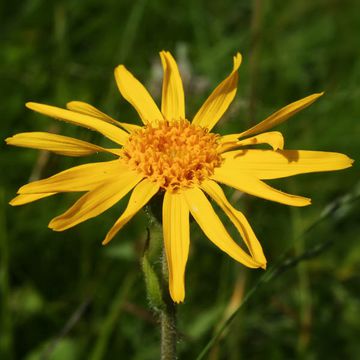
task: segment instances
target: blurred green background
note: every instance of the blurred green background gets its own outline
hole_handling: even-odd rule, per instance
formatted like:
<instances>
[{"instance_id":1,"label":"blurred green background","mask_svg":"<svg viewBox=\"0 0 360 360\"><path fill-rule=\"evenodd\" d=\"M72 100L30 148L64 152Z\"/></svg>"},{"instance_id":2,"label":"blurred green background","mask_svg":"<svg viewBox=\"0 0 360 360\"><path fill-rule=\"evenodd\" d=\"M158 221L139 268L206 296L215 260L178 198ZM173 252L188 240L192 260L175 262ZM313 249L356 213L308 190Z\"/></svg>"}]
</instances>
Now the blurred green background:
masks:
<instances>
[{"instance_id":1,"label":"blurred green background","mask_svg":"<svg viewBox=\"0 0 360 360\"><path fill-rule=\"evenodd\" d=\"M277 129L286 136L286 148L339 151L359 160L360 142L360 20L360 2L353 0L274 1L188 0L173 2L161 0L52 1L26 0L19 2L1 0L0 67L1 95L1 133L3 138L24 131L53 131L104 145L105 140L97 134L33 113L23 107L27 100L62 106L69 100L87 101L121 121L139 122L135 112L118 93L113 77L113 68L122 62L141 79L159 101L162 77L158 51L169 49L179 61L186 88L187 114L190 119L210 92L230 72L233 54L240 50L244 57L236 100L216 129L221 134L239 132L290 102L316 92L327 91L324 97ZM249 270L224 255L207 240L194 223L191 229L192 241L186 281L187 289L186 302L178 307L180 340L178 346L180 359L196 359L220 326L260 280L260 285L250 295L233 322L206 355L205 359L360 359L360 278L359 165L341 172L305 175L275 182L280 189L313 197L313 206L298 209L243 196L228 190L227 194L247 216L262 243L269 262L269 271ZM139 262L145 244L147 217L142 211L107 248L100 245L102 239L125 205L121 203L100 216L63 233L53 232L46 227L50 219L64 211L76 197L72 195L61 195L17 208L7 204L22 184L52 174L89 159L72 159L31 150L6 146L1 144L0 235L0 359L62 359L128 359L147 360L159 358L159 333L156 315L149 311Z\"/></svg>"}]
</instances>

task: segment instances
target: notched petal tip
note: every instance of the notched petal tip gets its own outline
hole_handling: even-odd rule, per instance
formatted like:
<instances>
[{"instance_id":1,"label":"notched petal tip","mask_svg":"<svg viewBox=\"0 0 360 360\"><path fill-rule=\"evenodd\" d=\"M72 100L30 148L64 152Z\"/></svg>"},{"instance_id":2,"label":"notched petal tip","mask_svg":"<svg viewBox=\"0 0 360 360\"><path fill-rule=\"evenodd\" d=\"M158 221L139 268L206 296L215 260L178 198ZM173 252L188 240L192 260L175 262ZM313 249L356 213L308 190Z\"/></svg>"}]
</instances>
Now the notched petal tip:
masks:
<instances>
[{"instance_id":1,"label":"notched petal tip","mask_svg":"<svg viewBox=\"0 0 360 360\"><path fill-rule=\"evenodd\" d=\"M173 283L169 285L169 289L170 295L173 301L178 304L181 303L183 303L185 299L185 287L184 285L180 287L176 288L176 285Z\"/></svg>"},{"instance_id":2,"label":"notched petal tip","mask_svg":"<svg viewBox=\"0 0 360 360\"><path fill-rule=\"evenodd\" d=\"M351 158L344 154L339 154L343 156L342 165L339 169L335 169L337 170L346 169L352 167L355 161L355 160Z\"/></svg>"},{"instance_id":3,"label":"notched petal tip","mask_svg":"<svg viewBox=\"0 0 360 360\"><path fill-rule=\"evenodd\" d=\"M70 228L72 226L67 226L67 224L62 220L60 218L61 215L59 215L51 220L48 225L48 228L56 232L61 232L66 230Z\"/></svg>"},{"instance_id":4,"label":"notched petal tip","mask_svg":"<svg viewBox=\"0 0 360 360\"><path fill-rule=\"evenodd\" d=\"M304 197L298 196L297 201L297 203L296 204L292 204L292 206L303 207L308 206L312 204L312 202L311 198Z\"/></svg>"},{"instance_id":5,"label":"notched petal tip","mask_svg":"<svg viewBox=\"0 0 360 360\"><path fill-rule=\"evenodd\" d=\"M185 295L184 295L180 297L178 297L171 295L171 297L174 303L179 304L183 303L185 298Z\"/></svg>"},{"instance_id":6,"label":"notched petal tip","mask_svg":"<svg viewBox=\"0 0 360 360\"><path fill-rule=\"evenodd\" d=\"M64 229L60 227L60 226L56 224L56 218L55 218L49 222L48 227L50 229L54 231L59 232L66 230L66 228L64 228Z\"/></svg>"}]
</instances>

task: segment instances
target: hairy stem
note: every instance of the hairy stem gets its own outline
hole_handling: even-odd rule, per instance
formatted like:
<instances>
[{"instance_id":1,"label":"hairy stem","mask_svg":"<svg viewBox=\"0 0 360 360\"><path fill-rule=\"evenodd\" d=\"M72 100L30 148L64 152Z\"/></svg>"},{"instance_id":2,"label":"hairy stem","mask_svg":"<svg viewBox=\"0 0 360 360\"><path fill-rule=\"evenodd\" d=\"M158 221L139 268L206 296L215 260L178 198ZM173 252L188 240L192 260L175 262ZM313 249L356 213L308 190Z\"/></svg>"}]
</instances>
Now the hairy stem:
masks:
<instances>
[{"instance_id":1,"label":"hairy stem","mask_svg":"<svg viewBox=\"0 0 360 360\"><path fill-rule=\"evenodd\" d=\"M168 271L166 258L165 254L165 250L163 250L162 261L163 288L163 294L165 305L161 310L160 314L161 326L161 360L176 360L176 344L177 340L176 319L176 310L175 305L169 295L168 286Z\"/></svg>"}]
</instances>

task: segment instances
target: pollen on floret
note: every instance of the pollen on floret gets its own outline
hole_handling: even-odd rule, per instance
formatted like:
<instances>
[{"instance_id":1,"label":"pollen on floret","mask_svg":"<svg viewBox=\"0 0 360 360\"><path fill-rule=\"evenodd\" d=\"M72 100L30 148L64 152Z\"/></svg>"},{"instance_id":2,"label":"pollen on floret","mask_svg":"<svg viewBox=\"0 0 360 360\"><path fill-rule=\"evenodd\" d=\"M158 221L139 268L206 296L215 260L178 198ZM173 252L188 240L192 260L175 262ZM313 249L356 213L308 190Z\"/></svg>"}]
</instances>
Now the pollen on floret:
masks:
<instances>
[{"instance_id":1,"label":"pollen on floret","mask_svg":"<svg viewBox=\"0 0 360 360\"><path fill-rule=\"evenodd\" d=\"M161 187L169 191L175 192L182 188L188 188L199 184L212 175L216 167L221 166L221 157L218 151L218 135L209 132L205 129L197 125L193 125L187 120L182 119L175 121L169 121L165 120L160 122L155 125L150 124L132 133L122 151L122 159L127 163L129 167L156 183Z\"/></svg>"}]
</instances>

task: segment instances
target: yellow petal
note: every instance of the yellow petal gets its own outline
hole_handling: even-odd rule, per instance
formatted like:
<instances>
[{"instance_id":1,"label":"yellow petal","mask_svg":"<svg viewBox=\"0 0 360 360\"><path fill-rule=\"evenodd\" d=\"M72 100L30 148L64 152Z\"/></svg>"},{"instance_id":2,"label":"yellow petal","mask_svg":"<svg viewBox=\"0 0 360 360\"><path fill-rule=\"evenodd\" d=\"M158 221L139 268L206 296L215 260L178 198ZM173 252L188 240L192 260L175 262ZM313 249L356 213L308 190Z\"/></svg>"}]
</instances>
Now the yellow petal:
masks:
<instances>
[{"instance_id":1,"label":"yellow petal","mask_svg":"<svg viewBox=\"0 0 360 360\"><path fill-rule=\"evenodd\" d=\"M207 180L202 183L201 187L222 209L226 214L237 229L238 230L254 260L260 264L262 268L266 268L266 259L263 252L261 245L253 231L251 227L243 213L234 208L228 201L225 196L220 186L215 182L211 180Z\"/></svg>"},{"instance_id":2,"label":"yellow petal","mask_svg":"<svg viewBox=\"0 0 360 360\"><path fill-rule=\"evenodd\" d=\"M238 76L237 72L240 66L242 60L241 56L238 52L234 58L234 62L233 69L229 76L219 84L213 92L208 98L197 113L194 118L192 123L201 126L210 130L213 128L225 112L233 100L236 94L237 88Z\"/></svg>"},{"instance_id":3,"label":"yellow petal","mask_svg":"<svg viewBox=\"0 0 360 360\"><path fill-rule=\"evenodd\" d=\"M162 92L162 105L161 109L162 113L166 119L170 121L174 120L185 119L185 108L184 93L182 81L176 61L174 59L170 53L165 51L161 51L160 56L163 68L164 74Z\"/></svg>"},{"instance_id":4,"label":"yellow petal","mask_svg":"<svg viewBox=\"0 0 360 360\"><path fill-rule=\"evenodd\" d=\"M220 145L219 152L221 153L240 147L252 145L265 144L269 144L274 150L283 149L284 143L284 139L281 133L276 131L271 132L266 132L246 139L238 141L237 139L230 140L230 136L226 136L220 141Z\"/></svg>"},{"instance_id":5,"label":"yellow petal","mask_svg":"<svg viewBox=\"0 0 360 360\"><path fill-rule=\"evenodd\" d=\"M30 194L26 194L18 195L9 202L10 205L14 206L18 206L23 205L28 203L33 202L46 197L51 196L56 194L56 192L52 192L54 193L50 193Z\"/></svg>"},{"instance_id":6,"label":"yellow petal","mask_svg":"<svg viewBox=\"0 0 360 360\"><path fill-rule=\"evenodd\" d=\"M222 154L222 158L225 160L222 165L223 169L228 169L232 171L236 171L239 177L244 173L254 176L260 179L273 179L286 177L305 173L340 170L351 166L353 160L341 153L315 151L295 150L280 150L276 151L255 149L241 150L228 152Z\"/></svg>"},{"instance_id":7,"label":"yellow petal","mask_svg":"<svg viewBox=\"0 0 360 360\"><path fill-rule=\"evenodd\" d=\"M129 134L123 130L109 123L102 121L97 118L68 110L56 107L43 104L29 102L25 104L29 109L54 118L68 122L72 124L84 127L98 132L109 138L111 140L119 144L123 145L129 137Z\"/></svg>"},{"instance_id":8,"label":"yellow petal","mask_svg":"<svg viewBox=\"0 0 360 360\"><path fill-rule=\"evenodd\" d=\"M144 179L133 190L128 203L127 207L123 213L108 232L102 244L105 245L110 242L117 233L141 208L145 206L152 197L157 193L159 189L158 185L145 179Z\"/></svg>"},{"instance_id":9,"label":"yellow petal","mask_svg":"<svg viewBox=\"0 0 360 360\"><path fill-rule=\"evenodd\" d=\"M184 301L185 295L185 270L188 257L190 239L189 220L189 209L183 196L179 193L173 194L169 192L165 192L163 204L163 227L164 243L169 273L169 286L170 294L174 302L178 303Z\"/></svg>"},{"instance_id":10,"label":"yellow petal","mask_svg":"<svg viewBox=\"0 0 360 360\"><path fill-rule=\"evenodd\" d=\"M99 146L83 141L69 137L45 132L28 132L26 133L20 133L8 138L5 140L7 144L22 147L24 147L45 150L59 154L69 156L84 156L99 152L109 152L113 153L111 149L105 149Z\"/></svg>"},{"instance_id":11,"label":"yellow petal","mask_svg":"<svg viewBox=\"0 0 360 360\"><path fill-rule=\"evenodd\" d=\"M321 96L324 94L323 92L321 93L316 93L294 102L282 108L274 113L263 121L242 133L238 134L238 137L243 137L251 135L258 133L263 132L275 126L280 124L303 109L309 106Z\"/></svg>"},{"instance_id":12,"label":"yellow petal","mask_svg":"<svg viewBox=\"0 0 360 360\"><path fill-rule=\"evenodd\" d=\"M124 174L118 179L113 179L110 181L104 182L84 195L69 209L61 215L56 217L49 222L49 227L55 231L63 231L102 213L111 207L123 198L141 179L141 175L137 174L134 172Z\"/></svg>"},{"instance_id":13,"label":"yellow petal","mask_svg":"<svg viewBox=\"0 0 360 360\"><path fill-rule=\"evenodd\" d=\"M288 194L273 188L252 175L240 172L239 170L226 166L218 167L211 178L216 181L220 182L239 190L245 193L269 200L292 206L303 206L310 205L311 201L307 198L299 196Z\"/></svg>"},{"instance_id":14,"label":"yellow petal","mask_svg":"<svg viewBox=\"0 0 360 360\"><path fill-rule=\"evenodd\" d=\"M118 160L110 161L97 163L85 164L74 167L61 172L48 178L32 182L21 187L18 192L20 194L30 194L54 192L70 192L87 191L93 189L101 183L113 177L119 176L124 173L129 171L129 168Z\"/></svg>"},{"instance_id":15,"label":"yellow petal","mask_svg":"<svg viewBox=\"0 0 360 360\"><path fill-rule=\"evenodd\" d=\"M140 128L138 125L131 124L120 122L114 119L93 106L87 103L79 101L72 101L67 103L67 108L72 111L80 113L91 116L120 127L131 133L131 132Z\"/></svg>"},{"instance_id":16,"label":"yellow petal","mask_svg":"<svg viewBox=\"0 0 360 360\"><path fill-rule=\"evenodd\" d=\"M251 268L257 268L262 266L262 264L258 263L239 246L230 236L209 202L203 192L198 188L191 188L184 192L184 196L185 198L191 213L194 218L207 237L219 248L237 261Z\"/></svg>"},{"instance_id":17,"label":"yellow petal","mask_svg":"<svg viewBox=\"0 0 360 360\"><path fill-rule=\"evenodd\" d=\"M115 70L115 77L119 90L122 95L135 109L138 113L140 117L145 125L151 123L156 124L158 121L164 119L160 111L151 96L145 88L123 65L119 65Z\"/></svg>"}]
</instances>

